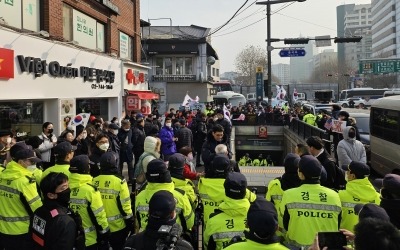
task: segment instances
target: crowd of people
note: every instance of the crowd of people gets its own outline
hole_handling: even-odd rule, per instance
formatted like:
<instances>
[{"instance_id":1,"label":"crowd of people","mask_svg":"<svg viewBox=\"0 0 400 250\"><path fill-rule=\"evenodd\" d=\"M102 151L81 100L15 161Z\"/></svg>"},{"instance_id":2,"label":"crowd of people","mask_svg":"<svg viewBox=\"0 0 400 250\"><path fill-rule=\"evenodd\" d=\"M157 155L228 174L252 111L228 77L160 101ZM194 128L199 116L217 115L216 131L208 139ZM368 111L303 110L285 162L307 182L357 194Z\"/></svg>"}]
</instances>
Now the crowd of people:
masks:
<instances>
[{"instance_id":1,"label":"crowd of people","mask_svg":"<svg viewBox=\"0 0 400 250\"><path fill-rule=\"evenodd\" d=\"M199 241L204 249L320 249L317 232L342 232L356 250L383 249L400 249L399 219L400 195L400 175L390 173L377 183L381 185L379 194L369 180L370 169L365 160L365 153L357 151L356 129L348 127L338 145L339 161L331 159L320 138L314 136L307 139L305 144L298 144L294 152L287 155L284 160L285 174L270 182L265 197L258 196L249 190L246 178L240 171L239 165L250 165L268 166L274 163L261 155L256 159L244 158L243 163L234 161L230 150L231 124L223 110L208 106L205 113L173 110L166 114L162 125L157 109L147 116L137 113L108 122L92 116L87 126L67 127L58 137L54 135L52 122L43 123L41 135L33 137L26 142L15 142L11 131L0 131L1 158L0 181L0 249L10 250L41 249L145 249L197 249ZM128 174L126 181L123 175L126 165Z\"/></svg>"}]
</instances>

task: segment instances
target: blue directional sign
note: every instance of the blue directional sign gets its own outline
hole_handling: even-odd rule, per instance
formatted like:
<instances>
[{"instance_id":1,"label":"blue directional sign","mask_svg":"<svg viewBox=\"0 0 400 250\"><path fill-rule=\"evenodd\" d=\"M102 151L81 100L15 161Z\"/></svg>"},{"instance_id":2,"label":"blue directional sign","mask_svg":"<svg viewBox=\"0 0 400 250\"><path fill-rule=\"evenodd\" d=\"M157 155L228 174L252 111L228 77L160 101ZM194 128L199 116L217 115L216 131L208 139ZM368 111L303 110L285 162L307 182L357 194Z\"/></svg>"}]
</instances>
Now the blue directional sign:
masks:
<instances>
[{"instance_id":1,"label":"blue directional sign","mask_svg":"<svg viewBox=\"0 0 400 250\"><path fill-rule=\"evenodd\" d=\"M284 49L279 52L280 57L302 57L306 55L306 51L303 49Z\"/></svg>"}]
</instances>

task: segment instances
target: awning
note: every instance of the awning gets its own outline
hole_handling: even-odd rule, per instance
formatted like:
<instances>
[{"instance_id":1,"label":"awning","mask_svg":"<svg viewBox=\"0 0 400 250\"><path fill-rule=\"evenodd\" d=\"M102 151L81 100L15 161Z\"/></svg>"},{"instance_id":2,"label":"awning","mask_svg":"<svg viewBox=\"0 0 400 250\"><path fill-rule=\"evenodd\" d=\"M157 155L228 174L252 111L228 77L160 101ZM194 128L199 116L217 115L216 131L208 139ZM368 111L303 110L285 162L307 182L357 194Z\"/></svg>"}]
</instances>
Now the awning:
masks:
<instances>
[{"instance_id":1,"label":"awning","mask_svg":"<svg viewBox=\"0 0 400 250\"><path fill-rule=\"evenodd\" d=\"M148 100L153 99L159 99L159 95L150 91L128 91L129 95L137 95L140 99L144 99Z\"/></svg>"}]
</instances>

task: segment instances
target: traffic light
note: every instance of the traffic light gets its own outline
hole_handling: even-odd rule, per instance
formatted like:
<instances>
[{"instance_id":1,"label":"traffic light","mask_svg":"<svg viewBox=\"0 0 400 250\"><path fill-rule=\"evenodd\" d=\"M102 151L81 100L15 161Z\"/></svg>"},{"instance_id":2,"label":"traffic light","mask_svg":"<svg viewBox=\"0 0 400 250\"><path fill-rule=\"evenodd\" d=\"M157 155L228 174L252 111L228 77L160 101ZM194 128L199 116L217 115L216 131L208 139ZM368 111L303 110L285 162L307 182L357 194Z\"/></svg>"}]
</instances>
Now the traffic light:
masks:
<instances>
[{"instance_id":1,"label":"traffic light","mask_svg":"<svg viewBox=\"0 0 400 250\"><path fill-rule=\"evenodd\" d=\"M356 43L361 41L362 37L345 37L343 38L338 37L334 38L334 43Z\"/></svg>"},{"instance_id":2,"label":"traffic light","mask_svg":"<svg viewBox=\"0 0 400 250\"><path fill-rule=\"evenodd\" d=\"M285 39L284 40L284 44L308 44L308 43L310 39L308 38L287 38Z\"/></svg>"}]
</instances>

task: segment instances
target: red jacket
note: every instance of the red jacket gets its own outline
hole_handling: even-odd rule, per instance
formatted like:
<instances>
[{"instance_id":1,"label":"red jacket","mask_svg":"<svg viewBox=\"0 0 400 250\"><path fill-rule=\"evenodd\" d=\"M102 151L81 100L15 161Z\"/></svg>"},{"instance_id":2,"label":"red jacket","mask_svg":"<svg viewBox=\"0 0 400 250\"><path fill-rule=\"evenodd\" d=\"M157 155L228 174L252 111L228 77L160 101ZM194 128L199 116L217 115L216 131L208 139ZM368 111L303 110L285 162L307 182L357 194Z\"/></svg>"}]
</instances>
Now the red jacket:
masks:
<instances>
[{"instance_id":1,"label":"red jacket","mask_svg":"<svg viewBox=\"0 0 400 250\"><path fill-rule=\"evenodd\" d=\"M196 180L197 178L197 173L195 172L191 172L191 169L189 165L185 163L183 173L184 178L192 180Z\"/></svg>"}]
</instances>

